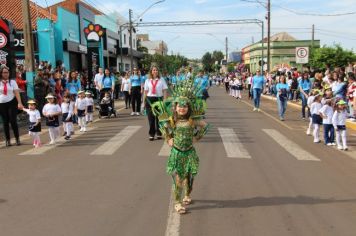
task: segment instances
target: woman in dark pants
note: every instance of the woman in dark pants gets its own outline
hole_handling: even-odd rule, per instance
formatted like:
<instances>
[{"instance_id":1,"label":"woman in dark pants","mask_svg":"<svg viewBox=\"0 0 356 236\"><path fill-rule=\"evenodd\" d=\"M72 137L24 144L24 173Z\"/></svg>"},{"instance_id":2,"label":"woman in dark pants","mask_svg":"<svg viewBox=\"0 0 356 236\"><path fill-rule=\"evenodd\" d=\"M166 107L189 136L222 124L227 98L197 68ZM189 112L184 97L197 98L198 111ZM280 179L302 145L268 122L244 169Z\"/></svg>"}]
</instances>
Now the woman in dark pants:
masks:
<instances>
[{"instance_id":1,"label":"woman in dark pants","mask_svg":"<svg viewBox=\"0 0 356 236\"><path fill-rule=\"evenodd\" d=\"M5 135L5 142L7 147L11 146L10 137L10 123L16 139L16 145L21 145L19 137L19 133L17 121L17 116L18 110L23 108L20 95L18 86L15 80L10 80L10 74L9 68L3 66L0 69L0 114L3 124Z\"/></svg>"},{"instance_id":2,"label":"woman in dark pants","mask_svg":"<svg viewBox=\"0 0 356 236\"><path fill-rule=\"evenodd\" d=\"M130 91L131 99L132 111L131 115L133 116L134 115L138 116L140 115L141 105L142 85L142 82L140 76L138 75L137 68L134 68L133 74L130 77Z\"/></svg>"},{"instance_id":3,"label":"woman in dark pants","mask_svg":"<svg viewBox=\"0 0 356 236\"><path fill-rule=\"evenodd\" d=\"M144 99L146 112L148 117L149 127L149 141L153 141L156 134L158 139L162 139L162 135L159 127L158 118L153 113L150 105L157 101L161 101L167 97L167 92L168 87L165 80L159 76L158 67L152 67L150 72L149 77L145 82L144 87Z\"/></svg>"}]
</instances>

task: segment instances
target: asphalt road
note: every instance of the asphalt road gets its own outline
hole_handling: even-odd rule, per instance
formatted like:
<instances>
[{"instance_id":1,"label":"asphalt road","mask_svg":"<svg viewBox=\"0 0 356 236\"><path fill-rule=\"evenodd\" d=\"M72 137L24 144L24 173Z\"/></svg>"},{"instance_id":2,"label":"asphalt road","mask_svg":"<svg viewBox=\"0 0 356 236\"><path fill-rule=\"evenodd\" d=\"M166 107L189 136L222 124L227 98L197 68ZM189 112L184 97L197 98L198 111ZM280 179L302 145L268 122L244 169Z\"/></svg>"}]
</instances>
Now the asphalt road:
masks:
<instances>
[{"instance_id":1,"label":"asphalt road","mask_svg":"<svg viewBox=\"0 0 356 236\"><path fill-rule=\"evenodd\" d=\"M319 144L314 144L311 137L305 134L307 122L300 120L299 110L289 107L285 122L279 122L274 101L262 100L262 112L252 112L251 102L247 100L239 101L226 95L223 88L213 88L210 92L211 97L208 102L207 121L213 126L208 135L197 145L201 166L194 187L193 196L194 204L190 206L188 215L179 216L170 210L171 178L165 174L166 154L162 141L148 142L147 117L131 117L128 110L121 110L118 119L102 119L90 125L89 132L75 137L69 142L62 141L55 147L45 146L37 150L32 149L29 140L25 140L25 145L18 147L0 148L0 236L71 236L164 235L205 235L355 235L356 229L356 150L355 132L349 132L349 151L345 152ZM45 132L41 137L43 141L48 141L48 136Z\"/></svg>"}]
</instances>

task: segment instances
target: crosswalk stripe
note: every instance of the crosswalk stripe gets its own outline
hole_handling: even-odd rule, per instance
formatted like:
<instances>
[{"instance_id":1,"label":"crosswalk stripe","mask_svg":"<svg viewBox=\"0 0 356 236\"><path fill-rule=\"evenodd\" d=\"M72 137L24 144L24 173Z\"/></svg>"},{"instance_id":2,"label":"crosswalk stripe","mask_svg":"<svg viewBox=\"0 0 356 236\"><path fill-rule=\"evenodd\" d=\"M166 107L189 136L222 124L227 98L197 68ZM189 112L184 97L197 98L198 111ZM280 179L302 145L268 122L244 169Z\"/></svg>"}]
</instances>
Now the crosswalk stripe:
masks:
<instances>
[{"instance_id":1,"label":"crosswalk stripe","mask_svg":"<svg viewBox=\"0 0 356 236\"><path fill-rule=\"evenodd\" d=\"M33 148L27 151L23 152L17 155L23 155L21 156L28 155L41 155L45 153L50 150L54 149L54 148L70 141L64 140L65 139L61 139L57 141L55 145L45 145L39 148ZM72 135L72 139L74 139L83 135L84 133L85 132L81 132L74 135ZM91 131L97 128L95 127L88 127L87 130L87 132Z\"/></svg>"},{"instance_id":2,"label":"crosswalk stripe","mask_svg":"<svg viewBox=\"0 0 356 236\"><path fill-rule=\"evenodd\" d=\"M310 153L306 151L301 147L276 130L272 129L263 129L263 131L273 139L282 147L293 156L298 160L311 161L319 161L321 160Z\"/></svg>"},{"instance_id":3,"label":"crosswalk stripe","mask_svg":"<svg viewBox=\"0 0 356 236\"><path fill-rule=\"evenodd\" d=\"M229 128L218 128L221 137L227 154L227 157L232 158L244 158L249 159L252 157L251 156L247 150L246 150L236 134L233 129Z\"/></svg>"},{"instance_id":4,"label":"crosswalk stripe","mask_svg":"<svg viewBox=\"0 0 356 236\"><path fill-rule=\"evenodd\" d=\"M91 155L111 155L116 151L133 135L143 126L127 126L127 127L99 147L90 154Z\"/></svg>"},{"instance_id":5,"label":"crosswalk stripe","mask_svg":"<svg viewBox=\"0 0 356 236\"><path fill-rule=\"evenodd\" d=\"M161 156L168 156L170 155L171 147L168 147L170 146L166 143L168 142L164 142L160 151L158 155Z\"/></svg>"}]
</instances>

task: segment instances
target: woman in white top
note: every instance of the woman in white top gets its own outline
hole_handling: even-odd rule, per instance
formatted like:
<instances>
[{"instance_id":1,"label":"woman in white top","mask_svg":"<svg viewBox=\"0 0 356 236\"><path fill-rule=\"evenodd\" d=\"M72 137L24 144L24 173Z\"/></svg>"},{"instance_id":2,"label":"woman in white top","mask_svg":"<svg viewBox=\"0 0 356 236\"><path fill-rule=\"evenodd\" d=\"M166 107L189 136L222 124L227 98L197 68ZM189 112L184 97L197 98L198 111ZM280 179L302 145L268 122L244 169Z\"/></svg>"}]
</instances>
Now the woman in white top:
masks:
<instances>
[{"instance_id":1,"label":"woman in white top","mask_svg":"<svg viewBox=\"0 0 356 236\"><path fill-rule=\"evenodd\" d=\"M162 139L162 135L161 132L159 128L158 117L154 116L152 112L151 106L154 102L162 100L166 98L167 96L167 91L168 87L165 80L164 79L160 77L159 72L157 67L153 66L149 74L149 79L146 80L144 86L144 96L145 108L147 113L149 124L149 140L152 141L154 140L155 134L157 134L157 139Z\"/></svg>"},{"instance_id":2,"label":"woman in white top","mask_svg":"<svg viewBox=\"0 0 356 236\"><path fill-rule=\"evenodd\" d=\"M122 79L121 90L124 94L125 102L125 109L127 109L131 107L131 99L129 91L130 87L129 88L130 84L129 74L128 71Z\"/></svg>"},{"instance_id":3,"label":"woman in white top","mask_svg":"<svg viewBox=\"0 0 356 236\"><path fill-rule=\"evenodd\" d=\"M0 114L3 124L5 135L5 143L7 147L11 146L10 137L10 123L13 130L17 145L21 145L19 138L19 133L17 121L17 115L18 109L23 109L23 107L20 96L18 86L15 80L10 80L10 69L3 65L0 69Z\"/></svg>"}]
</instances>

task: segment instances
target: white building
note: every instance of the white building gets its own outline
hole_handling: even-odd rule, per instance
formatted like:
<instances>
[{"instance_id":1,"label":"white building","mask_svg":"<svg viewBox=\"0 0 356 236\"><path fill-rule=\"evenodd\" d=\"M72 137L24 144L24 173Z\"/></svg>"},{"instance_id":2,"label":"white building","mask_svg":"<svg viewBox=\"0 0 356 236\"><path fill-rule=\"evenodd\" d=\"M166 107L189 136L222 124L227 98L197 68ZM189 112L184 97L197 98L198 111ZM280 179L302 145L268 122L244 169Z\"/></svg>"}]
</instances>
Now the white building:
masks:
<instances>
[{"instance_id":1,"label":"white building","mask_svg":"<svg viewBox=\"0 0 356 236\"><path fill-rule=\"evenodd\" d=\"M149 40L149 35L147 34L137 34L137 39L138 39L141 46L147 48L148 50L148 54L155 55L153 54L167 55L168 51L168 48L166 43L162 40L155 40L153 41Z\"/></svg>"}]
</instances>

